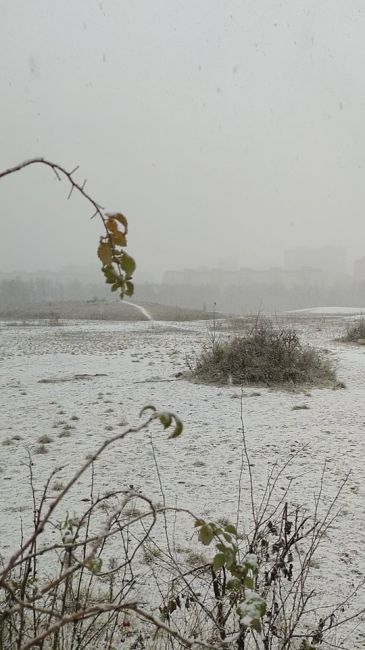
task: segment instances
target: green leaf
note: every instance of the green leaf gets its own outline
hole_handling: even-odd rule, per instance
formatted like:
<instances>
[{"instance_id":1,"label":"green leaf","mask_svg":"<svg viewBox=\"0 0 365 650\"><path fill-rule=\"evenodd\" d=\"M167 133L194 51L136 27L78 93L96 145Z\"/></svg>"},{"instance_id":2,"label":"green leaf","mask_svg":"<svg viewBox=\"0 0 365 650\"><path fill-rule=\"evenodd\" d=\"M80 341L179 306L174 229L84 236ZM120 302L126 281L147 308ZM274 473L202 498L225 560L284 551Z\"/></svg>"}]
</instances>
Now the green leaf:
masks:
<instances>
[{"instance_id":1,"label":"green leaf","mask_svg":"<svg viewBox=\"0 0 365 650\"><path fill-rule=\"evenodd\" d=\"M86 565L89 570L94 574L98 573L101 571L102 565L102 559L100 558L91 558L87 563Z\"/></svg>"},{"instance_id":2,"label":"green leaf","mask_svg":"<svg viewBox=\"0 0 365 650\"><path fill-rule=\"evenodd\" d=\"M235 552L228 548L227 547L226 554L226 565L228 569L230 569L235 565L236 561L236 556Z\"/></svg>"},{"instance_id":3,"label":"green leaf","mask_svg":"<svg viewBox=\"0 0 365 650\"><path fill-rule=\"evenodd\" d=\"M247 575L244 581L245 586L249 589L253 589L254 585L254 581L252 577Z\"/></svg>"},{"instance_id":4,"label":"green leaf","mask_svg":"<svg viewBox=\"0 0 365 650\"><path fill-rule=\"evenodd\" d=\"M216 546L217 550L222 551L220 552L225 553L227 551L228 547L222 543L218 543Z\"/></svg>"},{"instance_id":5,"label":"green leaf","mask_svg":"<svg viewBox=\"0 0 365 650\"><path fill-rule=\"evenodd\" d=\"M237 531L235 526L231 524L227 524L224 528L226 532L234 535L237 536Z\"/></svg>"},{"instance_id":6,"label":"green leaf","mask_svg":"<svg viewBox=\"0 0 365 650\"><path fill-rule=\"evenodd\" d=\"M214 558L213 562L213 566L214 570L217 570L223 567L225 563L225 555L222 553L217 553Z\"/></svg>"},{"instance_id":7,"label":"green leaf","mask_svg":"<svg viewBox=\"0 0 365 650\"><path fill-rule=\"evenodd\" d=\"M130 280L126 281L126 285L125 294L130 297L131 296L133 295L134 291L134 285Z\"/></svg>"},{"instance_id":8,"label":"green leaf","mask_svg":"<svg viewBox=\"0 0 365 650\"><path fill-rule=\"evenodd\" d=\"M183 425L181 421L176 415L172 414L172 416L175 421L175 425L174 429L170 435L169 434L169 439L172 439L177 437L180 436L183 430Z\"/></svg>"},{"instance_id":9,"label":"green leaf","mask_svg":"<svg viewBox=\"0 0 365 650\"><path fill-rule=\"evenodd\" d=\"M120 277L116 272L112 265L111 264L103 267L102 271L107 279L107 281L109 281L113 283L119 281Z\"/></svg>"},{"instance_id":10,"label":"green leaf","mask_svg":"<svg viewBox=\"0 0 365 650\"><path fill-rule=\"evenodd\" d=\"M161 423L165 429L169 427L171 425L172 421L172 416L170 413L166 412L162 412L159 416L159 419Z\"/></svg>"},{"instance_id":11,"label":"green leaf","mask_svg":"<svg viewBox=\"0 0 365 650\"><path fill-rule=\"evenodd\" d=\"M237 578L231 578L231 579L227 581L227 583L226 588L230 591L236 591L240 589L241 589L242 584L240 580Z\"/></svg>"},{"instance_id":12,"label":"green leaf","mask_svg":"<svg viewBox=\"0 0 365 650\"><path fill-rule=\"evenodd\" d=\"M247 627L252 626L259 632L257 621L260 622L260 618L265 615L266 609L266 604L260 595L252 591L247 597L243 603L241 603L242 615L241 624ZM261 623L260 626L261 629Z\"/></svg>"},{"instance_id":13,"label":"green leaf","mask_svg":"<svg viewBox=\"0 0 365 650\"><path fill-rule=\"evenodd\" d=\"M125 253L122 257L120 263L121 268L125 271L127 275L132 276L136 268L136 264L134 259L130 256Z\"/></svg>"},{"instance_id":14,"label":"green leaf","mask_svg":"<svg viewBox=\"0 0 365 650\"><path fill-rule=\"evenodd\" d=\"M261 634L262 629L261 622L259 619L253 619L251 623L251 627L257 632Z\"/></svg>"},{"instance_id":15,"label":"green leaf","mask_svg":"<svg viewBox=\"0 0 365 650\"><path fill-rule=\"evenodd\" d=\"M202 519L196 519L194 523L194 527L197 527L195 528L205 525L205 521Z\"/></svg>"},{"instance_id":16,"label":"green leaf","mask_svg":"<svg viewBox=\"0 0 365 650\"><path fill-rule=\"evenodd\" d=\"M205 524L200 528L198 537L200 542L204 545L207 546L211 543L214 537L213 531L209 525L210 524Z\"/></svg>"}]
</instances>

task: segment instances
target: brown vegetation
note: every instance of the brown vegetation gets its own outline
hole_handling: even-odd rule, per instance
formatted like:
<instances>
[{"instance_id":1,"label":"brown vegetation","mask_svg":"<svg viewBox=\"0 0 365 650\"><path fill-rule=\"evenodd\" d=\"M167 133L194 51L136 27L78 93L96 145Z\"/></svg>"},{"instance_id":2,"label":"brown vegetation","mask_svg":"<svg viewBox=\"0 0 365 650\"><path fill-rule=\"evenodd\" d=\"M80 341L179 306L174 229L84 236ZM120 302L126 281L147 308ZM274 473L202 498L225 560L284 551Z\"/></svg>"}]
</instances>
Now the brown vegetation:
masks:
<instances>
[{"instance_id":1,"label":"brown vegetation","mask_svg":"<svg viewBox=\"0 0 365 650\"><path fill-rule=\"evenodd\" d=\"M302 345L295 330L285 327L275 327L270 320L261 318L254 325L247 334L220 341L216 341L202 352L194 370L194 376L201 380L214 383L251 384L263 384L269 386L287 384L302 384L321 385L335 382L336 377L335 372L329 361L324 359L318 350Z\"/></svg>"},{"instance_id":2,"label":"brown vegetation","mask_svg":"<svg viewBox=\"0 0 365 650\"><path fill-rule=\"evenodd\" d=\"M360 343L365 342L365 318L360 318L350 323L347 328L346 333L342 340L345 342Z\"/></svg>"}]
</instances>

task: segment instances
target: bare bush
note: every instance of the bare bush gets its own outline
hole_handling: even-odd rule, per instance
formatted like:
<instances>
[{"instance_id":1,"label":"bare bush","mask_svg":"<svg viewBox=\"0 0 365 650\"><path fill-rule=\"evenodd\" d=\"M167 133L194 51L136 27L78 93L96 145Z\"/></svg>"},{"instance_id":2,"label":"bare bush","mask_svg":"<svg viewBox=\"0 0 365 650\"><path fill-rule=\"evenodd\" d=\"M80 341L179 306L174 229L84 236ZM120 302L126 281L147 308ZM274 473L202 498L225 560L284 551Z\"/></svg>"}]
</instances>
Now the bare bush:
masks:
<instances>
[{"instance_id":1,"label":"bare bush","mask_svg":"<svg viewBox=\"0 0 365 650\"><path fill-rule=\"evenodd\" d=\"M355 321L352 321L347 327L346 332L342 340L346 342L353 342L355 343L361 341L365 341L365 318L361 317Z\"/></svg>"},{"instance_id":2,"label":"bare bush","mask_svg":"<svg viewBox=\"0 0 365 650\"><path fill-rule=\"evenodd\" d=\"M300 506L290 506L292 479L288 480L284 493L280 492L281 480L293 460L293 455L281 466L274 466L262 494L256 495L243 431L242 474L247 463L251 504L244 504L240 482L235 525L222 518L217 522L200 519L188 510L169 506L162 485L156 454L153 449L163 502L159 506L133 487L98 495L94 486L94 463L108 446L123 440L126 436L147 429L157 418L165 428L173 426L171 438L181 431L179 420L167 413L153 411L151 417L136 428L128 429L105 442L66 484L58 482L55 496L57 469L53 472L37 500L33 480L33 464L29 463L34 509L34 529L0 570L0 650L27 650L31 648L46 650L113 650L117 648L155 650L198 648L245 650L313 650L331 641L339 627L364 614L354 607L359 586L336 604L328 603L318 611L318 591L311 580L317 552L338 514L338 499L347 481L345 477L336 494L326 506L322 496L326 467L323 472L312 514ZM63 515L61 520L54 520L54 512L87 469L92 474L88 506L80 516ZM174 537L176 529L189 525L197 531L194 549L177 549ZM58 539L49 544L41 539L52 529L57 531ZM173 526L169 526L168 513L173 516Z\"/></svg>"},{"instance_id":3,"label":"bare bush","mask_svg":"<svg viewBox=\"0 0 365 650\"><path fill-rule=\"evenodd\" d=\"M335 372L328 360L324 359L318 350L302 345L295 330L284 327L275 327L269 319L259 318L247 335L241 337L237 336L217 343L213 346L204 349L195 366L194 374L198 379L214 383L253 384L275 385L284 384L302 384L321 385L335 382L336 377Z\"/></svg>"},{"instance_id":4,"label":"bare bush","mask_svg":"<svg viewBox=\"0 0 365 650\"><path fill-rule=\"evenodd\" d=\"M329 502L324 492L327 470L325 464L311 511L304 505L291 505L293 480L289 478L286 488L282 494L282 479L294 461L296 455L290 456L282 466L276 465L270 472L266 486L259 495L256 491L250 467L243 428L243 456L242 473L247 465L250 482L249 492L251 503L244 503L241 484L237 507L236 526L223 518L216 522L197 519L195 523L199 541L205 549L204 555L197 546L190 550L176 547L173 530L166 530L166 543L149 542L148 562L153 572L153 580L157 587L160 620L168 627L159 628L152 634L142 626L138 629L140 645L132 647L160 650L193 647L171 635L171 631L178 632L186 640L195 640L196 647L227 648L235 650L314 650L319 647L341 647L339 632L345 627L344 637L349 637L355 618L357 624L364 620L364 610L357 606L359 590L365 585L363 579L335 603L328 598L323 605L322 580L314 580L318 565L317 552L327 539L332 527L341 511L339 500L348 480L346 475ZM166 498L159 477L164 503Z\"/></svg>"},{"instance_id":5,"label":"bare bush","mask_svg":"<svg viewBox=\"0 0 365 650\"><path fill-rule=\"evenodd\" d=\"M166 412L159 413L152 407L147 407L153 413L140 426L128 429L105 441L66 484L54 481L59 470L55 470L49 478L38 501L34 487L32 463L29 459L30 479L33 497L33 529L23 531L28 534L10 558L2 561L0 572L0 650L27 650L34 647L46 650L79 650L87 648L112 650L125 639L128 613L134 613L143 619L149 620L150 614L139 607L139 600L130 596L136 584L135 566L138 554L143 555L151 533L163 508L155 506L149 498L131 489L115 490L101 496L94 495L93 478L93 465L107 447L125 439L126 436L144 430L155 420L159 420L163 427L171 430L170 439L179 436L183 428L177 416ZM65 515L61 521L53 520L55 510L87 470L91 471L90 504L80 517ZM42 543L42 539L53 530L58 531L59 540L53 543ZM142 504L137 510L136 503Z\"/></svg>"}]
</instances>

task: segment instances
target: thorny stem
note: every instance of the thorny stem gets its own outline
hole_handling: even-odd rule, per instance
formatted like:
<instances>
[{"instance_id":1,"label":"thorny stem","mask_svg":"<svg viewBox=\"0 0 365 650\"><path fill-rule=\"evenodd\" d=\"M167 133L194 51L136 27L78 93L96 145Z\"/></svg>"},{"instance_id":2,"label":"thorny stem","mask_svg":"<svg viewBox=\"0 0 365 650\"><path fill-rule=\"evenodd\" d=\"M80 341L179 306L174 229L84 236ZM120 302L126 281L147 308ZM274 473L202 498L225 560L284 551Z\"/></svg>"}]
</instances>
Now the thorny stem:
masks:
<instances>
[{"instance_id":1,"label":"thorny stem","mask_svg":"<svg viewBox=\"0 0 365 650\"><path fill-rule=\"evenodd\" d=\"M104 208L97 202L85 191L86 178L81 185L73 177L74 173L80 168L77 166L69 172L62 166L43 157L36 157L25 161L3 171L0 171L0 179L18 172L30 166L39 164L50 168L54 173L58 181L61 181L62 177L66 178L70 185L70 190L67 199L70 199L73 192L75 190L92 206L93 210L91 217L99 216L103 224L106 235L105 235L109 242L112 251L115 253L115 249L112 237L107 227L107 221L108 215L103 212ZM116 263L120 277L123 274L119 263Z\"/></svg>"},{"instance_id":2,"label":"thorny stem","mask_svg":"<svg viewBox=\"0 0 365 650\"><path fill-rule=\"evenodd\" d=\"M9 573L20 556L33 544L35 539L42 533L46 524L49 520L54 510L73 486L90 466L104 451L108 447L117 441L122 440L129 434L139 432L147 428L150 423L155 419L155 415L153 415L139 426L132 427L121 433L120 433L105 441L99 448L84 464L74 475L63 489L51 503L42 520L39 521L31 537L25 542L21 548L14 553L0 575L0 586L3 586Z\"/></svg>"},{"instance_id":3,"label":"thorny stem","mask_svg":"<svg viewBox=\"0 0 365 650\"><path fill-rule=\"evenodd\" d=\"M251 510L254 524L257 525L257 520L254 500L255 502L254 491L254 484L252 471L251 466L251 462L246 442L246 436L244 419L243 414L243 388L241 388L240 411L240 415L242 435L242 440L244 453L247 463L249 476L250 488Z\"/></svg>"},{"instance_id":4,"label":"thorny stem","mask_svg":"<svg viewBox=\"0 0 365 650\"><path fill-rule=\"evenodd\" d=\"M73 189L77 190L93 207L94 209L93 217L99 215L105 226L105 217L102 211L104 208L93 199L85 190L85 180L81 186L73 177L73 174L78 170L78 166L69 172L65 168L58 164L41 157L37 157L22 162L15 166L0 172L0 179L20 171L32 165L41 164L47 166L52 169L59 181L61 180L61 174L69 181L71 188L68 198L70 198Z\"/></svg>"}]
</instances>

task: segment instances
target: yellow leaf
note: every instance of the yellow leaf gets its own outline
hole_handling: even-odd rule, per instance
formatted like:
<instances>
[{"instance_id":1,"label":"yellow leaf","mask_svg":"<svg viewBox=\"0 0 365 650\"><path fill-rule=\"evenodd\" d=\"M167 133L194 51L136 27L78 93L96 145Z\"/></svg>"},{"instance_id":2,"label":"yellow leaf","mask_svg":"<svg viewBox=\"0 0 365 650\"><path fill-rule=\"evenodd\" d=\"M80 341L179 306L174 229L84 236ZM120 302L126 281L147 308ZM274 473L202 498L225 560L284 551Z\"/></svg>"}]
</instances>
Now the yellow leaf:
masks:
<instances>
[{"instance_id":1,"label":"yellow leaf","mask_svg":"<svg viewBox=\"0 0 365 650\"><path fill-rule=\"evenodd\" d=\"M111 237L113 242L113 244L120 246L126 246L127 243L126 238L124 234L118 230L117 231L112 233Z\"/></svg>"},{"instance_id":2,"label":"yellow leaf","mask_svg":"<svg viewBox=\"0 0 365 650\"><path fill-rule=\"evenodd\" d=\"M121 213L117 213L113 215L107 215L111 217L112 217L124 226L124 233L127 234L128 230L128 222L126 217Z\"/></svg>"},{"instance_id":3,"label":"yellow leaf","mask_svg":"<svg viewBox=\"0 0 365 650\"><path fill-rule=\"evenodd\" d=\"M112 249L109 243L107 242L100 242L97 253L99 258L103 264L105 266L106 266L112 263Z\"/></svg>"},{"instance_id":4,"label":"yellow leaf","mask_svg":"<svg viewBox=\"0 0 365 650\"><path fill-rule=\"evenodd\" d=\"M112 217L109 217L106 222L106 226L108 231L114 234L114 233L118 232L118 226L117 224Z\"/></svg>"}]
</instances>

